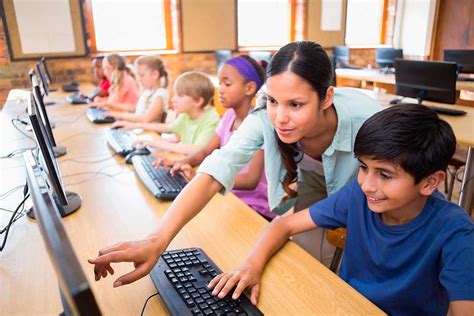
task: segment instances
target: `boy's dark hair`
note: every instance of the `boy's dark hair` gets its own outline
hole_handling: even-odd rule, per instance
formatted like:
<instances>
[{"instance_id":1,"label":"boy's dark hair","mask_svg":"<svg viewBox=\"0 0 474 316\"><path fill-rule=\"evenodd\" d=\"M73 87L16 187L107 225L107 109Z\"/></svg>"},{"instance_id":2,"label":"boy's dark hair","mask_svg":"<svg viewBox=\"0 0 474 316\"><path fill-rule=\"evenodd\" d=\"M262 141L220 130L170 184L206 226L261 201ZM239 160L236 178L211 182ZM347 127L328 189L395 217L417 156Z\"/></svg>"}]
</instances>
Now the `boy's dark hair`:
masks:
<instances>
[{"instance_id":1,"label":"boy's dark hair","mask_svg":"<svg viewBox=\"0 0 474 316\"><path fill-rule=\"evenodd\" d=\"M325 50L318 44L311 41L296 41L288 44L284 46L273 56L268 65L266 71L267 78L289 71L297 75L307 81L317 94L320 101L326 99L327 91L332 81L332 64ZM287 144L281 141L275 131L275 136L286 173L283 179L283 188L289 199L297 196L296 192L289 187L297 180L297 163L296 158L301 154L296 143L291 144Z\"/></svg>"},{"instance_id":2,"label":"boy's dark hair","mask_svg":"<svg viewBox=\"0 0 474 316\"><path fill-rule=\"evenodd\" d=\"M439 118L435 112L427 107L416 104L402 104L382 110L366 120L359 130L355 140L354 151L355 157L367 156L373 159L393 162L401 166L405 171L413 176L416 184L429 175L440 170L445 171L456 148L456 140L451 126L445 121Z\"/></svg>"}]
</instances>

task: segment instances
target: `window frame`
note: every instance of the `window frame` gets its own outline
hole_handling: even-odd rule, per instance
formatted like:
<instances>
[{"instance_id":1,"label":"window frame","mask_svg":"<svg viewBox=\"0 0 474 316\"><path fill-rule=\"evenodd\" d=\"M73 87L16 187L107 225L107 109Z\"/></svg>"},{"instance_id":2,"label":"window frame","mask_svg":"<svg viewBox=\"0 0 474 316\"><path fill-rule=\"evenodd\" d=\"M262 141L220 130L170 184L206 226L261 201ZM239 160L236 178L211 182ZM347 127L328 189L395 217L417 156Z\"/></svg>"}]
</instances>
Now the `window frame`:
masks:
<instances>
[{"instance_id":1,"label":"window frame","mask_svg":"<svg viewBox=\"0 0 474 316\"><path fill-rule=\"evenodd\" d=\"M156 52L171 51L175 50L173 39L174 33L172 19L172 1L176 6L176 3L172 0L163 0L165 24L166 42L166 47L163 49L158 48L154 49L149 49L129 50L125 49L115 50L98 50L97 45L95 31L95 26L92 9L92 0L84 0L84 12L86 23L86 29L88 34L88 38L90 43L91 52L94 54L105 54L119 51L127 53L142 52Z\"/></svg>"}]
</instances>

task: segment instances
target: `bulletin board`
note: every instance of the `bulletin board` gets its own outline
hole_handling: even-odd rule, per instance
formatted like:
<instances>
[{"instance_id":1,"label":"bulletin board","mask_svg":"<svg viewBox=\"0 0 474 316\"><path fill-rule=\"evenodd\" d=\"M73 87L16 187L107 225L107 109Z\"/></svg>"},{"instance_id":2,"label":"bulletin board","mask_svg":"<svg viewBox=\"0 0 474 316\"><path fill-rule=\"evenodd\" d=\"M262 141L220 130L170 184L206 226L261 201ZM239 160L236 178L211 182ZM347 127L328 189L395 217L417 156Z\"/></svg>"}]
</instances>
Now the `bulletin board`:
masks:
<instances>
[{"instance_id":1,"label":"bulletin board","mask_svg":"<svg viewBox=\"0 0 474 316\"><path fill-rule=\"evenodd\" d=\"M12 61L20 60L35 59L42 57L75 57L84 56L88 53L86 45L83 14L80 0L39 0L35 1L29 0L0 0L2 16L10 56Z\"/></svg>"},{"instance_id":2,"label":"bulletin board","mask_svg":"<svg viewBox=\"0 0 474 316\"><path fill-rule=\"evenodd\" d=\"M181 15L181 40L183 52L200 52L220 50L237 50L237 5L236 0L180 0L181 5L180 9Z\"/></svg>"},{"instance_id":3,"label":"bulletin board","mask_svg":"<svg viewBox=\"0 0 474 316\"><path fill-rule=\"evenodd\" d=\"M347 0L308 0L307 23L307 39L318 43L327 48L345 44L345 33L347 9Z\"/></svg>"}]
</instances>

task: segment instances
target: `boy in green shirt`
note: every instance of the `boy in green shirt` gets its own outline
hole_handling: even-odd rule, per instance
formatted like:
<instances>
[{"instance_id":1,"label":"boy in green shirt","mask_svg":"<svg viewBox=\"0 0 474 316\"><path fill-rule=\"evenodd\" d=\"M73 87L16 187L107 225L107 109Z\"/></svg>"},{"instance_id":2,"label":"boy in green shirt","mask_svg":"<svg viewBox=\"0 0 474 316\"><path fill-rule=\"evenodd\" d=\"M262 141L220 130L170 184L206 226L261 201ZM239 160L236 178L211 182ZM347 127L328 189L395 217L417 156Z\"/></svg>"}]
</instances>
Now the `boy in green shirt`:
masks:
<instances>
[{"instance_id":1,"label":"boy in green shirt","mask_svg":"<svg viewBox=\"0 0 474 316\"><path fill-rule=\"evenodd\" d=\"M126 129L142 128L147 130L151 130L161 133L175 133L179 138L179 143L163 140L148 142L140 142L145 146L153 147L159 150L171 151L184 154L188 154L205 146L212 137L220 119L218 113L212 108L207 107L214 93L214 87L211 81L204 73L192 71L181 74L176 80L173 86L174 94L172 102L174 109L178 114L177 118L171 123L138 123L123 121L117 121L111 126L114 128L118 127Z\"/></svg>"}]
</instances>

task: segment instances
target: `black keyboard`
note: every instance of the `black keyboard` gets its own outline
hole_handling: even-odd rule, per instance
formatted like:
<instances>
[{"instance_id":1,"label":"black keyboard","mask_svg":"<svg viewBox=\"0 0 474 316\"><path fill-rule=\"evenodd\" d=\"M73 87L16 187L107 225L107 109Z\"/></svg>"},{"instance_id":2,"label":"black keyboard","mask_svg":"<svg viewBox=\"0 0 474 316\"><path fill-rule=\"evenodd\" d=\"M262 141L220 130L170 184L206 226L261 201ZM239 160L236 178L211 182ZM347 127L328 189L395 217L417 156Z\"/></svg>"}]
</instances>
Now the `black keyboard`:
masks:
<instances>
[{"instance_id":1,"label":"black keyboard","mask_svg":"<svg viewBox=\"0 0 474 316\"><path fill-rule=\"evenodd\" d=\"M211 279L222 272L212 260L206 255L202 249L196 248L189 248L169 251L164 252L150 273L150 276L158 292L171 315L264 315L261 311L253 305L245 295L241 295L238 300L233 300L230 293L227 297L220 299L211 295L212 290L208 289L207 286Z\"/></svg>"},{"instance_id":2,"label":"black keyboard","mask_svg":"<svg viewBox=\"0 0 474 316\"><path fill-rule=\"evenodd\" d=\"M436 112L440 114L448 115L453 116L459 116L464 115L468 112L466 112L462 110L452 109L434 106L427 106Z\"/></svg>"},{"instance_id":3,"label":"black keyboard","mask_svg":"<svg viewBox=\"0 0 474 316\"><path fill-rule=\"evenodd\" d=\"M457 81L463 81L472 82L474 81L474 77L461 77L461 76L457 78Z\"/></svg>"},{"instance_id":4,"label":"black keyboard","mask_svg":"<svg viewBox=\"0 0 474 316\"><path fill-rule=\"evenodd\" d=\"M91 100L87 97L80 94L71 94L73 95L68 95L66 96L66 100L71 104L88 104L90 101Z\"/></svg>"},{"instance_id":5,"label":"black keyboard","mask_svg":"<svg viewBox=\"0 0 474 316\"><path fill-rule=\"evenodd\" d=\"M114 118L109 116L105 116L105 110L98 108L91 107L87 109L86 114L86 115L91 122L96 123L111 123L115 121L115 119Z\"/></svg>"},{"instance_id":6,"label":"black keyboard","mask_svg":"<svg viewBox=\"0 0 474 316\"><path fill-rule=\"evenodd\" d=\"M136 139L136 137L134 133L130 131L125 131L117 129L110 129L107 134L107 142L109 145L115 152L124 157L132 151L133 151L133 144Z\"/></svg>"},{"instance_id":7,"label":"black keyboard","mask_svg":"<svg viewBox=\"0 0 474 316\"><path fill-rule=\"evenodd\" d=\"M157 198L164 200L172 200L178 195L187 183L187 182L181 174L172 175L162 167L155 169L152 165L155 159L152 155L137 155L132 158L133 165L138 176L152 194Z\"/></svg>"}]
</instances>

